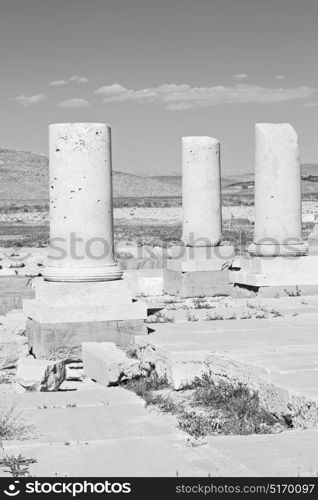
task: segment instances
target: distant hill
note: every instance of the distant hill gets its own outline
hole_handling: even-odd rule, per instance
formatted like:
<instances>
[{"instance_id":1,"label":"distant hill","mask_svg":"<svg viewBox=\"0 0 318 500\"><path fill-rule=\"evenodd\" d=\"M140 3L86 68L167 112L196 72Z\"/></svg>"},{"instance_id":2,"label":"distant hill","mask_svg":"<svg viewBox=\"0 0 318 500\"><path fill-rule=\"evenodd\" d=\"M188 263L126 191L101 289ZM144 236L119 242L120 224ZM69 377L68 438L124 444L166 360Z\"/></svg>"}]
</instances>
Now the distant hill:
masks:
<instances>
[{"instance_id":1,"label":"distant hill","mask_svg":"<svg viewBox=\"0 0 318 500\"><path fill-rule=\"evenodd\" d=\"M6 204L12 201L26 202L30 201L47 202L49 197L48 166L48 158L44 155L23 151L17 151L5 149L0 149L0 204ZM138 198L149 197L181 196L181 176L176 175L170 176L165 175L148 177L113 171L114 198L129 197ZM224 194L238 193L240 189L248 186L252 194L254 177L253 172L239 175L227 175L222 178L222 185ZM318 164L303 164L302 169L302 175L303 179L312 175L311 181L303 181L303 191L307 193L318 192L318 183L313 181L315 176L318 176Z\"/></svg>"},{"instance_id":2,"label":"distant hill","mask_svg":"<svg viewBox=\"0 0 318 500\"><path fill-rule=\"evenodd\" d=\"M48 159L46 156L23 151L17 151L5 149L0 149L0 202L10 201L20 201L37 200L41 202L47 201L49 196L48 163ZM114 197L142 197L177 196L181 194L181 189L165 181L130 174L117 171L113 171L113 175Z\"/></svg>"},{"instance_id":3,"label":"distant hill","mask_svg":"<svg viewBox=\"0 0 318 500\"><path fill-rule=\"evenodd\" d=\"M302 176L307 176L311 175L314 176L318 176L318 164L314 164L302 164L302 170L301 168L302 174Z\"/></svg>"}]
</instances>

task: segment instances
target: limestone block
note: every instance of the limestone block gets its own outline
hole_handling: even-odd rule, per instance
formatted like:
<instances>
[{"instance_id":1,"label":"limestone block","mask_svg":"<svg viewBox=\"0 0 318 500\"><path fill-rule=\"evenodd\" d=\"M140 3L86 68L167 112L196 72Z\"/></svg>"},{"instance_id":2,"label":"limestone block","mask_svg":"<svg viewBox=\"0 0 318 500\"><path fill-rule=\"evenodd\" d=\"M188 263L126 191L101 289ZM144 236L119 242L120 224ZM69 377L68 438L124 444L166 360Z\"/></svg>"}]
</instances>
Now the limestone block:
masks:
<instances>
[{"instance_id":1,"label":"limestone block","mask_svg":"<svg viewBox=\"0 0 318 500\"><path fill-rule=\"evenodd\" d=\"M69 381L79 381L83 379L83 366L82 362L73 362L75 363L70 363L66 364L66 380Z\"/></svg>"},{"instance_id":2,"label":"limestone block","mask_svg":"<svg viewBox=\"0 0 318 500\"><path fill-rule=\"evenodd\" d=\"M207 271L220 271L230 266L235 256L235 248L230 245L220 245L213 247L175 247L169 250L170 257L167 261L167 269L184 272Z\"/></svg>"},{"instance_id":3,"label":"limestone block","mask_svg":"<svg viewBox=\"0 0 318 500\"><path fill-rule=\"evenodd\" d=\"M318 255L306 255L308 256L286 257L255 257L249 258L243 256L236 260L233 266L233 270L229 270L229 277L232 283L243 284L250 286L260 287L265 286L318 286Z\"/></svg>"},{"instance_id":4,"label":"limestone block","mask_svg":"<svg viewBox=\"0 0 318 500\"><path fill-rule=\"evenodd\" d=\"M5 268L0 268L0 277L5 276L15 276L16 274L16 273L13 269Z\"/></svg>"},{"instance_id":5,"label":"limestone block","mask_svg":"<svg viewBox=\"0 0 318 500\"><path fill-rule=\"evenodd\" d=\"M66 377L66 371L64 361L52 361L41 359L36 359L32 356L27 357L18 361L16 378L18 383L26 389L34 391L54 391L58 389Z\"/></svg>"},{"instance_id":6,"label":"limestone block","mask_svg":"<svg viewBox=\"0 0 318 500\"><path fill-rule=\"evenodd\" d=\"M220 271L208 271L184 272L165 269L164 272L164 292L172 295L176 295L185 298L190 297L227 295L231 295L231 288L228 270Z\"/></svg>"},{"instance_id":7,"label":"limestone block","mask_svg":"<svg viewBox=\"0 0 318 500\"><path fill-rule=\"evenodd\" d=\"M56 282L46 281L42 278L38 278L34 280L34 286L37 300L46 305L67 307L86 306L111 305L117 302L123 303L132 301L132 293L124 280L93 282Z\"/></svg>"},{"instance_id":8,"label":"limestone block","mask_svg":"<svg viewBox=\"0 0 318 500\"><path fill-rule=\"evenodd\" d=\"M6 317L7 319L6 326L6 332L15 335L24 335L25 333L26 327L27 317L21 309L15 309L8 312Z\"/></svg>"},{"instance_id":9,"label":"limestone block","mask_svg":"<svg viewBox=\"0 0 318 500\"><path fill-rule=\"evenodd\" d=\"M127 358L123 351L119 350L113 342L103 343L88 342L82 344L82 351L84 371L85 375L90 378L103 385L116 385L119 381L140 375L139 361L135 359Z\"/></svg>"},{"instance_id":10,"label":"limestone block","mask_svg":"<svg viewBox=\"0 0 318 500\"><path fill-rule=\"evenodd\" d=\"M121 304L115 303L112 305L78 306L80 305L70 306L59 306L44 304L35 300L23 300L23 310L28 317L40 323L47 324L70 323L79 323L105 321L114 321L137 320L146 318L146 306L141 301Z\"/></svg>"},{"instance_id":11,"label":"limestone block","mask_svg":"<svg viewBox=\"0 0 318 500\"><path fill-rule=\"evenodd\" d=\"M139 290L138 295L145 296L161 296L163 293L163 277L139 277L138 280L138 288Z\"/></svg>"},{"instance_id":12,"label":"limestone block","mask_svg":"<svg viewBox=\"0 0 318 500\"><path fill-rule=\"evenodd\" d=\"M5 334L0 334L0 369L9 368L16 366L19 359L21 357L27 356L28 352L28 341L26 337L17 336Z\"/></svg>"},{"instance_id":13,"label":"limestone block","mask_svg":"<svg viewBox=\"0 0 318 500\"><path fill-rule=\"evenodd\" d=\"M134 342L135 335L146 335L147 331L147 327L143 320L113 321L98 321L62 323L41 323L29 318L27 329L29 345L33 353L37 358L42 357L58 358L68 356L69 351L73 352L76 351L81 359L81 343L90 341L99 342L114 342L118 345L122 346L126 346Z\"/></svg>"}]
</instances>

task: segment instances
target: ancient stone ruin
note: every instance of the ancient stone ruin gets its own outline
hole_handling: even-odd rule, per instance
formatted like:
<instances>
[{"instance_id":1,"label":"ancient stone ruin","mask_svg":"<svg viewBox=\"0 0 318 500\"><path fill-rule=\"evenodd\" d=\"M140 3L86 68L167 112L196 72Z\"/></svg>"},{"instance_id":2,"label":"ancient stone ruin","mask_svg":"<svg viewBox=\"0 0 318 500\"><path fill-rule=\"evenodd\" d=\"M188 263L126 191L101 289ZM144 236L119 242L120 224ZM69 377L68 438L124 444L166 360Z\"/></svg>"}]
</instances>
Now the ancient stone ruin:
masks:
<instances>
[{"instance_id":1,"label":"ancient stone ruin","mask_svg":"<svg viewBox=\"0 0 318 500\"><path fill-rule=\"evenodd\" d=\"M82 341L111 341L126 345L133 334L146 332L146 328L143 321L146 317L146 307L144 303L135 301L126 281L122 279L123 272L113 258L113 210L112 203L111 130L108 125L88 123L51 124L49 138L50 176L50 247L43 277L35 280L35 300L24 300L24 311L28 318L28 333L32 350L35 355L40 356L51 354L60 349L80 346Z\"/></svg>"}]
</instances>

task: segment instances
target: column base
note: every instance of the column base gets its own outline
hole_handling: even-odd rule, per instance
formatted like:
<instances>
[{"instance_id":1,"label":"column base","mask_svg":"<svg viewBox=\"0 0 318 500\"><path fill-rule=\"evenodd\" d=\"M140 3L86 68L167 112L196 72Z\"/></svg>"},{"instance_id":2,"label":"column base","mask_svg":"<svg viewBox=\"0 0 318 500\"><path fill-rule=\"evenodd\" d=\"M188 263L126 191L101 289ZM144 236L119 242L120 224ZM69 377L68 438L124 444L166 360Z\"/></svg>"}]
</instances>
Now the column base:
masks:
<instances>
[{"instance_id":1,"label":"column base","mask_svg":"<svg viewBox=\"0 0 318 500\"><path fill-rule=\"evenodd\" d=\"M228 275L228 270L220 271L191 271L185 272L165 269L163 274L164 280L164 292L171 295L175 295L184 298L208 296L227 295L231 294L231 288Z\"/></svg>"},{"instance_id":2,"label":"column base","mask_svg":"<svg viewBox=\"0 0 318 500\"><path fill-rule=\"evenodd\" d=\"M146 305L140 301L133 301L131 292L126 281L122 280L115 281L90 283L84 282L73 283L61 282L50 282L39 278L35 280L35 288L36 296L35 300L25 300L22 308L29 319L27 331L30 345L35 356L47 356L62 349L79 347L83 341L111 341L121 345L126 345L133 341L135 334L146 333L147 329L143 321L147 315Z\"/></svg>"},{"instance_id":3,"label":"column base","mask_svg":"<svg viewBox=\"0 0 318 500\"><path fill-rule=\"evenodd\" d=\"M136 335L147 335L147 327L143 320L105 321L74 322L54 323L41 323L35 320L29 318L27 321L27 332L29 343L29 347L36 358L52 358L56 359L66 357L74 352L81 358L81 346L82 342L112 342L121 347L125 347L130 344L133 344Z\"/></svg>"},{"instance_id":4,"label":"column base","mask_svg":"<svg viewBox=\"0 0 318 500\"><path fill-rule=\"evenodd\" d=\"M248 253L252 256L274 257L295 256L300 256L308 254L308 245L305 243L290 243L289 245L271 244L262 244L252 243L248 248Z\"/></svg>"},{"instance_id":5,"label":"column base","mask_svg":"<svg viewBox=\"0 0 318 500\"><path fill-rule=\"evenodd\" d=\"M169 258L167 261L167 269L184 272L216 271L220 271L229 267L235 257L235 248L231 245L219 245L214 247L186 247L188 246L172 247L169 251Z\"/></svg>"},{"instance_id":6,"label":"column base","mask_svg":"<svg viewBox=\"0 0 318 500\"><path fill-rule=\"evenodd\" d=\"M167 260L167 269L164 270L164 292L172 295L176 295L184 298L189 297L225 295L230 295L230 288L228 274L228 268L232 262L235 256L235 249L230 245L221 245L214 247L175 247L169 250L169 255L172 257Z\"/></svg>"},{"instance_id":7,"label":"column base","mask_svg":"<svg viewBox=\"0 0 318 500\"><path fill-rule=\"evenodd\" d=\"M86 282L107 281L111 281L121 279L123 274L123 271L118 264L115 264L111 266L98 267L68 268L48 266L44 268L42 275L46 281L69 282Z\"/></svg>"},{"instance_id":8,"label":"column base","mask_svg":"<svg viewBox=\"0 0 318 500\"><path fill-rule=\"evenodd\" d=\"M309 234L308 241L309 254L312 255L318 255L318 228L314 227L314 230Z\"/></svg>"},{"instance_id":9,"label":"column base","mask_svg":"<svg viewBox=\"0 0 318 500\"><path fill-rule=\"evenodd\" d=\"M288 292L287 295L302 294L314 294L318 293L318 256L308 255L307 256L263 257L243 256L234 261L229 271L229 278L231 282L242 287L258 292L263 289L271 287L274 294L284 290Z\"/></svg>"}]
</instances>

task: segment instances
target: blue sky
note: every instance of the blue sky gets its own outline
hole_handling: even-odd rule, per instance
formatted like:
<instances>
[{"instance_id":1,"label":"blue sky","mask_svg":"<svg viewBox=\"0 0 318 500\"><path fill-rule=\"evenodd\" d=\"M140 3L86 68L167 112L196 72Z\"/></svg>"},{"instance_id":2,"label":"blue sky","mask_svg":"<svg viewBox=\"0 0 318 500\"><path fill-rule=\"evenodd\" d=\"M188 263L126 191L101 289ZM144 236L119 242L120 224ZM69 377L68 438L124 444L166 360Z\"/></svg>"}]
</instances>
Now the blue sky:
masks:
<instances>
[{"instance_id":1,"label":"blue sky","mask_svg":"<svg viewBox=\"0 0 318 500\"><path fill-rule=\"evenodd\" d=\"M186 135L210 135L220 140L223 173L240 173L253 170L254 122L291 122L298 133L302 162L318 162L317 138L318 134L318 29L318 0L165 0L54 0L50 2L39 0L0 0L0 147L47 153L47 128L49 123L78 121L107 122L112 126L113 144L113 169L146 175L173 174L181 171L181 136Z\"/></svg>"}]
</instances>

